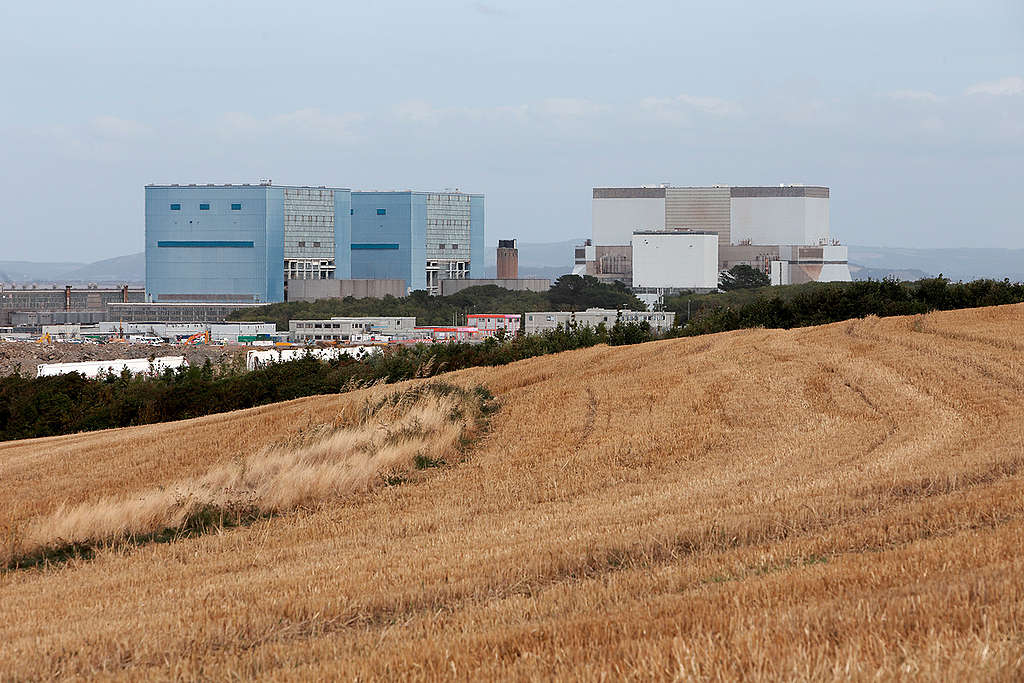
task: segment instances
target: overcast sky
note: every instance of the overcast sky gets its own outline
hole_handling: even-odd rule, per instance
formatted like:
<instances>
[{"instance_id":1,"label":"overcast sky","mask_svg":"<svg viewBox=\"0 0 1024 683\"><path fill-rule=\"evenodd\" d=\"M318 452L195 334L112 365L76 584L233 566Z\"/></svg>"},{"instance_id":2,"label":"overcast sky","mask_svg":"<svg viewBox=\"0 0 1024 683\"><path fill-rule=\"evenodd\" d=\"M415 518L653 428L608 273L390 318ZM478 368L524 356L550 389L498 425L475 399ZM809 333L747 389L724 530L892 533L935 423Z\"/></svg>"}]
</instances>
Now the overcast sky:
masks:
<instances>
[{"instance_id":1,"label":"overcast sky","mask_svg":"<svg viewBox=\"0 0 1024 683\"><path fill-rule=\"evenodd\" d=\"M589 235L591 187L669 182L677 185L802 183L830 185L832 233L848 244L896 246L1024 246L1024 1L732 2L594 1L277 2L220 0L157 2L4 2L0 8L0 204L0 260L97 260L143 249L143 186L147 183L255 182L266 176L278 184L322 184L364 189L459 189L485 193L487 240L553 241Z\"/></svg>"}]
</instances>

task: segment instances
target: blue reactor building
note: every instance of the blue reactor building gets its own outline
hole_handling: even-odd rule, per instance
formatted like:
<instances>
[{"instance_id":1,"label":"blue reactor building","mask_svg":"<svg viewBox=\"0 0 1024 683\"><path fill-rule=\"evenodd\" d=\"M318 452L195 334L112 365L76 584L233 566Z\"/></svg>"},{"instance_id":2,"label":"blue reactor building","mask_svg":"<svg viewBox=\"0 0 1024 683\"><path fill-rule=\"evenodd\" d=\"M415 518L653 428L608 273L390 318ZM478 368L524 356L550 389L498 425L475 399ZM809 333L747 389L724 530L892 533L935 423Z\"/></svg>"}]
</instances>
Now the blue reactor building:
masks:
<instances>
[{"instance_id":1,"label":"blue reactor building","mask_svg":"<svg viewBox=\"0 0 1024 683\"><path fill-rule=\"evenodd\" d=\"M484 195L458 192L358 191L335 187L277 186L265 181L258 185L149 185L145 187L146 273L146 300L152 302L239 302L266 303L284 301L287 279L403 279L408 290L424 289L433 295L440 292L440 280L483 277Z\"/></svg>"}]
</instances>

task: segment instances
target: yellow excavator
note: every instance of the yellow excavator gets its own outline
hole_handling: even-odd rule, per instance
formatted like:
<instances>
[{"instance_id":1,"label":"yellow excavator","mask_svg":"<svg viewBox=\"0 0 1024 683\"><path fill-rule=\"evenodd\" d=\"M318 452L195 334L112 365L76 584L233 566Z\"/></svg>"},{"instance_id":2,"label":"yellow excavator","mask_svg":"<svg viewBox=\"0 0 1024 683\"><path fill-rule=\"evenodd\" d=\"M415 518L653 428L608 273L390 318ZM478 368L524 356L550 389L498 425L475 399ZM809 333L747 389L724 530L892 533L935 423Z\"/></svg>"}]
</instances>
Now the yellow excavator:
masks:
<instances>
[{"instance_id":1,"label":"yellow excavator","mask_svg":"<svg viewBox=\"0 0 1024 683\"><path fill-rule=\"evenodd\" d=\"M36 343L51 343L52 341L51 337L49 333L44 333L41 337L36 340Z\"/></svg>"}]
</instances>

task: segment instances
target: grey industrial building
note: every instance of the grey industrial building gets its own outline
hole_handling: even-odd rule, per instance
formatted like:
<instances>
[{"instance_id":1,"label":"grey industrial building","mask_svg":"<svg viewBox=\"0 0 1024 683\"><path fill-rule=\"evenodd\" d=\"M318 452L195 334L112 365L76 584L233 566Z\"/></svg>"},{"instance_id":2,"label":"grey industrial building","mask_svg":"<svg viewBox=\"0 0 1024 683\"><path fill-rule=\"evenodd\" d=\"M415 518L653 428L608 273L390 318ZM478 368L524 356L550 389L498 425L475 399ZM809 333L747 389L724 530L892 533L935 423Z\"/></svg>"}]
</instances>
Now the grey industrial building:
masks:
<instances>
[{"instance_id":1,"label":"grey industrial building","mask_svg":"<svg viewBox=\"0 0 1024 683\"><path fill-rule=\"evenodd\" d=\"M635 266L632 242L633 234L675 232L714 234L718 235L718 266L721 271L739 264L749 265L769 274L774 285L814 281L847 281L851 279L847 262L847 249L831 236L829 209L830 191L829 187L800 185L680 187L661 185L654 187L605 187L593 189L593 219L591 240L576 249L574 273L591 275L605 281L620 281L632 287ZM649 261L647 265L661 270L682 255L666 250L658 256L667 262ZM691 279L680 271L680 283ZM679 248L690 247L685 241L679 241Z\"/></svg>"},{"instance_id":2,"label":"grey industrial building","mask_svg":"<svg viewBox=\"0 0 1024 683\"><path fill-rule=\"evenodd\" d=\"M81 322L90 323L105 319L107 303L140 302L144 300L144 290L125 286L114 288L87 287L79 288L70 286L49 288L13 288L0 285L0 326L17 326L12 317L16 314L32 312L39 314L29 326L44 324L71 323Z\"/></svg>"},{"instance_id":3,"label":"grey industrial building","mask_svg":"<svg viewBox=\"0 0 1024 683\"><path fill-rule=\"evenodd\" d=\"M411 334L416 326L416 318L411 316L398 316L388 317L381 316L377 317L334 317L330 319L312 320L289 320L289 336L293 341L304 343L319 341L347 342L352 340L353 335L371 335L396 336Z\"/></svg>"}]
</instances>

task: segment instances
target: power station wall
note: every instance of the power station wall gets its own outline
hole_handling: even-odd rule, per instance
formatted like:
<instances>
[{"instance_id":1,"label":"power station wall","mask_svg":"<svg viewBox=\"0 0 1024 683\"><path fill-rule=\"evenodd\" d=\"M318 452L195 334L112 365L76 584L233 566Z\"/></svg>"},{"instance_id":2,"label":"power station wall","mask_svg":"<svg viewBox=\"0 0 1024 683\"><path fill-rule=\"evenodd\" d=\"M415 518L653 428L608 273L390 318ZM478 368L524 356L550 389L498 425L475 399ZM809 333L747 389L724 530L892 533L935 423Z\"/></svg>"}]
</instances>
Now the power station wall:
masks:
<instances>
[{"instance_id":1,"label":"power station wall","mask_svg":"<svg viewBox=\"0 0 1024 683\"><path fill-rule=\"evenodd\" d=\"M600 189L596 188L594 192L595 196L592 202L592 238L595 245L629 245L632 233L639 230L659 230L665 228L666 210L666 201L663 188L660 197L599 197Z\"/></svg>"},{"instance_id":2,"label":"power station wall","mask_svg":"<svg viewBox=\"0 0 1024 683\"><path fill-rule=\"evenodd\" d=\"M471 287L493 285L515 291L524 291L545 292L550 289L551 280L542 278L496 279L452 279L440 281L441 296L451 295Z\"/></svg>"},{"instance_id":3,"label":"power station wall","mask_svg":"<svg viewBox=\"0 0 1024 683\"><path fill-rule=\"evenodd\" d=\"M632 285L639 288L678 289L715 289L718 284L718 259L719 235L715 233L705 234L667 233L656 234L634 234L632 238Z\"/></svg>"},{"instance_id":4,"label":"power station wall","mask_svg":"<svg viewBox=\"0 0 1024 683\"><path fill-rule=\"evenodd\" d=\"M470 195L471 213L470 240L470 263L469 278L481 278L485 275L484 242L485 237L484 222L485 214L484 195Z\"/></svg>"},{"instance_id":5,"label":"power station wall","mask_svg":"<svg viewBox=\"0 0 1024 683\"><path fill-rule=\"evenodd\" d=\"M260 186L247 187L203 186L188 187L150 186L145 189L146 296L149 301L229 301L274 302L283 300L284 212L283 188Z\"/></svg>"},{"instance_id":6,"label":"power station wall","mask_svg":"<svg viewBox=\"0 0 1024 683\"><path fill-rule=\"evenodd\" d=\"M334 218L335 224L334 241L335 279L343 280L351 278L352 205L352 193L347 190L335 190L334 197Z\"/></svg>"},{"instance_id":7,"label":"power station wall","mask_svg":"<svg viewBox=\"0 0 1024 683\"><path fill-rule=\"evenodd\" d=\"M410 289L424 289L426 285L425 267L426 255L426 197L422 194L407 192L353 192L351 212L351 279L402 279Z\"/></svg>"},{"instance_id":8,"label":"power station wall","mask_svg":"<svg viewBox=\"0 0 1024 683\"><path fill-rule=\"evenodd\" d=\"M730 209L730 187L690 187L666 188L665 211L665 228L708 231L717 233L720 245L729 245L731 240Z\"/></svg>"},{"instance_id":9,"label":"power station wall","mask_svg":"<svg viewBox=\"0 0 1024 683\"><path fill-rule=\"evenodd\" d=\"M407 293L405 280L399 279L361 279L329 280L302 280L290 279L287 284L288 296L288 301L302 301L307 302L322 299L340 299L351 296L357 298L384 298L385 296L404 297Z\"/></svg>"},{"instance_id":10,"label":"power station wall","mask_svg":"<svg viewBox=\"0 0 1024 683\"><path fill-rule=\"evenodd\" d=\"M820 197L735 197L731 198L731 237L734 244L749 240L751 244L768 245L772 244L815 245L830 240L829 216L829 199Z\"/></svg>"}]
</instances>

